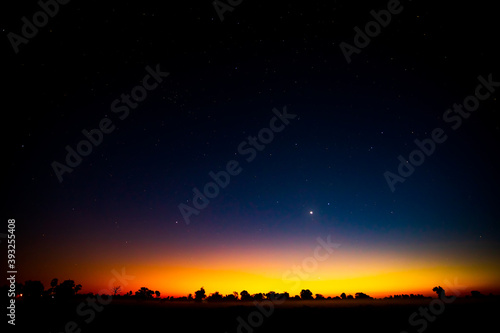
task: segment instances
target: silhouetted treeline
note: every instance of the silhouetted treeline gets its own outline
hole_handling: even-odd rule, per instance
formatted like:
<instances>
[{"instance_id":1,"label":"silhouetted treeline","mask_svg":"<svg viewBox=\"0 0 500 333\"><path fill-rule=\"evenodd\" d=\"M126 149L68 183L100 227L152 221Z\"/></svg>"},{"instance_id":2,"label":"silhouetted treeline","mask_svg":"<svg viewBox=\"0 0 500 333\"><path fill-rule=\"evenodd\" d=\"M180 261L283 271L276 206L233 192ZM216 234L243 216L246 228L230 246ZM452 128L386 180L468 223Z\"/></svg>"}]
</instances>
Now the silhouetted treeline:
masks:
<instances>
[{"instance_id":1,"label":"silhouetted treeline","mask_svg":"<svg viewBox=\"0 0 500 333\"><path fill-rule=\"evenodd\" d=\"M216 291L208 295L203 287L188 296L175 297L171 296L161 297L160 291L155 291L143 286L138 290L134 292L131 291L121 294L121 286L114 286L106 295L124 299L135 299L139 300L156 299L163 301L195 301L199 302L204 301L210 302L227 301L251 301L274 300L339 300L362 299L372 299L374 298L362 292L358 292L354 295L343 293L338 296L330 297L332 296L325 297L321 294L314 294L308 289L302 289L299 295L290 296L288 292L278 293L272 291L265 293L259 293L251 294L245 290L224 295ZM94 296L94 293L78 294L83 285L77 284L72 280L65 280L59 283L58 279L52 279L49 289L45 289L43 284L39 281L26 281L24 284L20 283L15 283L15 291L16 297L25 300L30 301L46 299L56 301L65 301L78 296L83 297ZM418 299L433 298L420 294L401 294L385 297L382 299ZM465 296L474 298L491 297L495 297L493 294L485 295L478 291L471 291L471 296ZM444 289L439 286L432 289L439 297L445 294ZM5 295L12 293L8 286L3 286L1 292Z\"/></svg>"},{"instance_id":2,"label":"silhouetted treeline","mask_svg":"<svg viewBox=\"0 0 500 333\"><path fill-rule=\"evenodd\" d=\"M392 295L388 297L383 298L386 299L420 299L431 298L433 297L427 296L427 297L421 294L401 294L399 295Z\"/></svg>"},{"instance_id":3,"label":"silhouetted treeline","mask_svg":"<svg viewBox=\"0 0 500 333\"><path fill-rule=\"evenodd\" d=\"M265 293L250 294L248 291L244 290L239 293L235 291L231 294L223 295L217 291L207 296L203 287L196 291L194 301L234 301L238 300L243 301L279 300L321 300L344 299L354 299L353 295L346 296L343 292L341 296L331 297L325 297L321 294L314 294L308 289L302 289L299 295L290 296L289 292L279 293L272 291ZM356 299L371 299L373 298L363 293L356 293Z\"/></svg>"},{"instance_id":4,"label":"silhouetted treeline","mask_svg":"<svg viewBox=\"0 0 500 333\"><path fill-rule=\"evenodd\" d=\"M29 280L24 283L15 283L15 296L27 300L51 299L64 301L75 297L82 288L82 284L77 284L72 280L65 280L60 283L56 277L50 282L50 288L45 289L43 284L39 281L33 281ZM7 290L5 294L11 294L13 292L10 286L1 287Z\"/></svg>"}]
</instances>

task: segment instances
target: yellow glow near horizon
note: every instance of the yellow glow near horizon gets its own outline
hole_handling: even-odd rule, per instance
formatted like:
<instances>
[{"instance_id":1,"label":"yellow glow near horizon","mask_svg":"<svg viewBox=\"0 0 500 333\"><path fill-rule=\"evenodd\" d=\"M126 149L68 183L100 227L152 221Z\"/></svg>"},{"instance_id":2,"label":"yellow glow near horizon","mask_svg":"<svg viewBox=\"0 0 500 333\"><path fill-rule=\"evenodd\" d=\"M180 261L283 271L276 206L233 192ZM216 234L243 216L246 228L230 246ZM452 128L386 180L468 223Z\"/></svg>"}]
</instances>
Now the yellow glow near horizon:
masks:
<instances>
[{"instance_id":1,"label":"yellow glow near horizon","mask_svg":"<svg viewBox=\"0 0 500 333\"><path fill-rule=\"evenodd\" d=\"M216 269L176 266L159 267L139 265L125 268L127 273L136 277L121 288L122 292L135 291L144 286L154 290L159 290L163 295L182 296L192 294L201 287L205 288L207 295L216 291L222 294L229 294L246 290L251 294L270 291L281 292L287 292L291 295L298 295L302 289L309 289L315 294L322 294L326 296L338 296L343 292L353 295L357 292L363 292L374 297L382 297L395 294L410 293L416 294L433 295L432 287L440 285L446 290L450 290L456 278L459 285L464 287L463 296L472 289L495 287L495 273L484 267L466 267L454 266L395 270L388 272L379 272L370 274L366 272L355 276L331 278L326 270L319 270L305 279L297 279L295 274L290 276L294 278L285 279L275 276L279 274L262 273L231 269ZM100 286L109 284L109 281L100 280Z\"/></svg>"},{"instance_id":2,"label":"yellow glow near horizon","mask_svg":"<svg viewBox=\"0 0 500 333\"><path fill-rule=\"evenodd\" d=\"M112 286L121 286L121 293L137 291L141 286L160 291L163 296L186 296L193 293L201 287L205 288L207 295L216 291L225 294L247 290L250 294L273 291L278 292L288 292L291 296L299 294L302 289L309 289L315 294L322 294L326 296L337 296L344 292L353 295L357 292L362 292L374 297L380 297L405 293L433 295L432 288L440 284L447 291L446 281L454 282L455 278L467 290L464 295L472 290L479 290L485 293L499 289L500 267L494 259L483 257L479 260L475 260L476 256L469 257L457 251L451 253L419 250L418 254L414 251L366 250L347 248L339 248L324 260L312 260L315 247L296 246L292 248L277 248L262 247L239 249L228 251L217 249L194 256L190 253L172 256L165 255L166 251L159 251L143 260L138 257L124 258L111 264L107 258L91 258L74 266L70 266L55 262L39 267L40 271L49 272L55 276L30 276L26 279L40 279L47 288L52 278L57 277L61 281L70 278L83 285L82 292L101 292ZM128 276L135 276L128 281L119 280L111 271L121 272L123 268ZM57 271L54 267L64 267Z\"/></svg>"}]
</instances>

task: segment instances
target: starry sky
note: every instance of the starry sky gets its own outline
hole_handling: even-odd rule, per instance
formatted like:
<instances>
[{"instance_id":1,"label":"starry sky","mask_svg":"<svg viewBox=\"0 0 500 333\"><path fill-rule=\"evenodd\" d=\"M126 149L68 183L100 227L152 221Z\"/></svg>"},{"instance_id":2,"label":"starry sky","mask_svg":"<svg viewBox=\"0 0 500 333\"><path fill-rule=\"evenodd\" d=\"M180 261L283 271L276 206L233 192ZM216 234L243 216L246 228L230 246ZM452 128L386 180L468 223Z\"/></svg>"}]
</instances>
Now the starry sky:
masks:
<instances>
[{"instance_id":1,"label":"starry sky","mask_svg":"<svg viewBox=\"0 0 500 333\"><path fill-rule=\"evenodd\" d=\"M432 294L431 288L456 279L469 290L500 293L499 160L500 125L498 95L493 83L479 91L490 92L475 111L461 118L458 128L444 118L447 111L474 94L481 80L500 81L496 41L497 18L490 2L461 3L401 0L398 14L347 61L340 45L355 45L356 26L362 30L374 18L369 11L387 10L389 1L364 2L332 1L244 1L220 17L210 0L161 5L147 0L128 2L68 2L15 51L8 33L22 34L23 16L31 20L40 7L35 0L7 4L1 13L4 128L4 199L3 220L16 219L19 280L41 280L47 288L52 278L71 279L83 285L83 292L95 292L107 287L115 269L135 277L121 288L124 292L146 286L165 295L184 296L203 286L209 292L229 293L246 289L251 293L273 291L297 294L304 288L330 296L361 291L378 297L405 292ZM433 152L392 190L384 174L398 175L399 155L406 162L417 147L414 140L427 140L440 128L447 141L434 144ZM79 147L87 156L59 178L53 163L67 167L66 155L87 137L81 131L92 133L99 144ZM313 257L320 237L341 245L324 260L304 270L303 264ZM221 186L195 208L194 193L215 180L210 175L219 174ZM101 137L91 130L101 127Z\"/></svg>"}]
</instances>

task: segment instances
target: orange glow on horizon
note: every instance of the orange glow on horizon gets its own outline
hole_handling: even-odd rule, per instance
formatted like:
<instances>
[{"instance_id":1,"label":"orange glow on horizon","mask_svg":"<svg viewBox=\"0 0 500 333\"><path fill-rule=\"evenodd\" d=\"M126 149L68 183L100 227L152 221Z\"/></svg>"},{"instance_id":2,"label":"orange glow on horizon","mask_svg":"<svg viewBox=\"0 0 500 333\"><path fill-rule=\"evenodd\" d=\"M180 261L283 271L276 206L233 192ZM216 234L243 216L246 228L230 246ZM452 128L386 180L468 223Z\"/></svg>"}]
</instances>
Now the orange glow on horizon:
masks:
<instances>
[{"instance_id":1,"label":"orange glow on horizon","mask_svg":"<svg viewBox=\"0 0 500 333\"><path fill-rule=\"evenodd\" d=\"M283 271L263 271L249 267L248 269L216 268L179 266L123 265L125 276L134 276L129 280L117 280L112 272L123 272L121 267L112 268L103 266L98 275L84 269L70 277L84 286L82 292L104 293L106 289L115 286L121 286L121 293L134 292L142 287L160 291L163 296L186 296L204 286L207 296L216 291L224 295L247 290L250 294L273 291L278 292L287 292L291 295L298 295L302 289L309 289L313 292L327 296L338 296L343 292L353 295L357 292L363 292L373 297L383 297L395 294L416 294L433 295L432 287L440 285L447 290L446 281L452 283L457 277L459 285L465 286L468 294L470 290L482 290L494 288L499 274L491 271L486 267L465 267L456 266L404 269L396 267L388 267L376 269L356 270L349 272L336 273L337 267L322 268L310 273L301 272L308 276L302 279L289 268L286 278L280 277Z\"/></svg>"},{"instance_id":2,"label":"orange glow on horizon","mask_svg":"<svg viewBox=\"0 0 500 333\"><path fill-rule=\"evenodd\" d=\"M324 260L312 260L316 244L309 245L295 244L293 248L282 246L235 247L230 249L218 248L201 251L197 249L171 255L168 249L133 251L133 258L123 255L112 260L96 251L70 265L68 258L50 262L37 262L32 268L36 273L26 276L24 280L41 280L47 289L52 278L58 278L60 282L70 278L83 287L80 293L104 293L112 287L121 286L120 295L129 291L133 293L142 287L160 291L162 296L187 296L204 286L207 295L217 291L224 295L247 290L250 294L270 292L288 292L291 296L298 295L302 289L309 289L314 294L335 297L342 293L351 294L362 292L377 298L398 294L421 294L433 297L432 287L440 285L449 293L452 293L446 282L456 280L465 287L463 295L470 294L470 290L478 290L486 294L499 291L500 267L493 257L482 256L480 260L468 250L439 251L429 246L425 249L398 251L390 248L373 250L340 246ZM117 278L122 272L133 279L127 280Z\"/></svg>"}]
</instances>

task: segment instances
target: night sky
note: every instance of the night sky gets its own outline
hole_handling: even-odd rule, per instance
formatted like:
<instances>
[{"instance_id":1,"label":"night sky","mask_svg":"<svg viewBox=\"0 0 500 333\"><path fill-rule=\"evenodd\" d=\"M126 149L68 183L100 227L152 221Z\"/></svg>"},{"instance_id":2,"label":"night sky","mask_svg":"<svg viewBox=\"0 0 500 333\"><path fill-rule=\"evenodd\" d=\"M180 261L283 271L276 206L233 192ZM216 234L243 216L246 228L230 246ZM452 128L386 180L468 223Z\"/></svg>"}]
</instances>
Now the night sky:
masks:
<instances>
[{"instance_id":1,"label":"night sky","mask_svg":"<svg viewBox=\"0 0 500 333\"><path fill-rule=\"evenodd\" d=\"M3 220L16 219L18 281L39 280L48 288L51 278L72 279L83 286L82 292L97 292L107 287L115 269L135 277L121 288L124 292L145 286L167 295L184 296L204 286L208 293L287 291L293 295L306 288L326 296L363 292L375 297L404 293L432 294L432 287L456 280L468 290L500 293L499 153L500 149L498 15L491 1L469 3L420 1L362 1L245 1L219 16L211 1L183 1L170 4L146 1L73 1L59 5L58 11L26 42L13 47L11 32L21 37L24 15L30 22L41 7L36 1L7 2L1 13L2 42L4 194ZM369 12L389 9L399 12L363 45L346 58L341 47L356 48L355 26L362 30L375 17ZM319 238L340 245L324 260L293 273L313 256ZM196 192L212 182L207 198L193 202ZM410 163L410 154L419 148L414 141L425 142L428 154L415 152ZM88 155L68 159L68 148ZM90 142L82 131L87 131L97 145ZM219 174L218 186L211 175ZM393 189L386 178L391 173Z\"/></svg>"}]
</instances>

